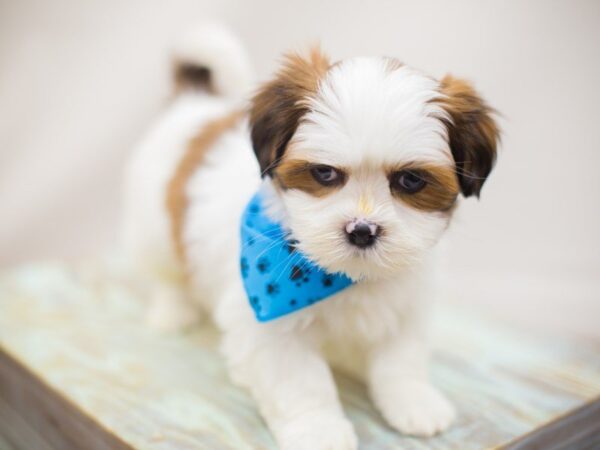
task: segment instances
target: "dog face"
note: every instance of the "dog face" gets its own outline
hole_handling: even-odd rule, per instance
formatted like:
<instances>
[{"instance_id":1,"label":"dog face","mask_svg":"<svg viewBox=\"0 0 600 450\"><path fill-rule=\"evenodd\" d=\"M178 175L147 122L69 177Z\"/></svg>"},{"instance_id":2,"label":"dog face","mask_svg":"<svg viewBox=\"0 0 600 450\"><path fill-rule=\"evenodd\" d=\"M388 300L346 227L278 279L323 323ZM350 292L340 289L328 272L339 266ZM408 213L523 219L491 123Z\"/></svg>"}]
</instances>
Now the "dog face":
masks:
<instances>
[{"instance_id":1,"label":"dog face","mask_svg":"<svg viewBox=\"0 0 600 450\"><path fill-rule=\"evenodd\" d=\"M494 163L498 130L490 115L491 110L468 83L448 76L439 82L389 58L355 58L331 65L326 57L316 49L307 56L289 55L273 80L265 84L254 97L250 115L252 143L264 176L271 177L280 198L287 223L302 252L331 272L343 272L355 279L387 277L421 259L438 240L447 227L459 193L477 196Z\"/></svg>"}]
</instances>

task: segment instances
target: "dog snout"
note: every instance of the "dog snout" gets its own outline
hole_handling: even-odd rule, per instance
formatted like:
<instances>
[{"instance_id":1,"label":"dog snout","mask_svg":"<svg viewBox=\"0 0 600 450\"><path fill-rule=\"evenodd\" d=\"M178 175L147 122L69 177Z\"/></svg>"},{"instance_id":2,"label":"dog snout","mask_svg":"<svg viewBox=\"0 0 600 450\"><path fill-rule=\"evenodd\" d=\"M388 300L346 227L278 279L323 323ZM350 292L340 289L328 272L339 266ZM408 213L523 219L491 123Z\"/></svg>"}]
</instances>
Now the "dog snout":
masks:
<instances>
[{"instance_id":1,"label":"dog snout","mask_svg":"<svg viewBox=\"0 0 600 450\"><path fill-rule=\"evenodd\" d=\"M380 232L380 227L376 224L370 221L363 219L354 219L347 223L345 229L349 242L354 245L360 248L366 248L374 244Z\"/></svg>"}]
</instances>

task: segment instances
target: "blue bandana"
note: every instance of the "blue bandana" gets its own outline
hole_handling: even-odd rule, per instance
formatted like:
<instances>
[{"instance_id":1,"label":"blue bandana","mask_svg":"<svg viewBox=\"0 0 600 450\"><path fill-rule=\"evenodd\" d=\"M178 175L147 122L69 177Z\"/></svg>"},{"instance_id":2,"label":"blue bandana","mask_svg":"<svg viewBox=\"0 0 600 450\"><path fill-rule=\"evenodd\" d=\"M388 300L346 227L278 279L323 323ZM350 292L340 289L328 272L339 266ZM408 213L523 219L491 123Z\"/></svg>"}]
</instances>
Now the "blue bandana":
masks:
<instances>
[{"instance_id":1,"label":"blue bandana","mask_svg":"<svg viewBox=\"0 0 600 450\"><path fill-rule=\"evenodd\" d=\"M241 254L240 265L243 282L249 301L258 321L263 322L271 320L309 306L327 298L351 285L353 281L342 273L330 274L308 259L297 250L294 241L289 239L280 225L268 218L263 209L260 190L249 202L242 217L241 228Z\"/></svg>"}]
</instances>

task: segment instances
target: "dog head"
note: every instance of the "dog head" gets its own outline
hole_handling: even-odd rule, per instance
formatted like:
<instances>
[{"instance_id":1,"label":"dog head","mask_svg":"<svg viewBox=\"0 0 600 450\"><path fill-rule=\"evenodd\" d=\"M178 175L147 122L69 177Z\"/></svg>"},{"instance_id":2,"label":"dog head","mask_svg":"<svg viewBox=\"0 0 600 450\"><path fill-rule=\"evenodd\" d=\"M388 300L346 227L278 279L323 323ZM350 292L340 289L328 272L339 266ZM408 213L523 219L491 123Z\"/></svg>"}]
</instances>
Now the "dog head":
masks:
<instances>
[{"instance_id":1,"label":"dog head","mask_svg":"<svg viewBox=\"0 0 600 450\"><path fill-rule=\"evenodd\" d=\"M333 64L316 48L307 55L286 55L283 65L273 79L262 86L253 98L250 114L251 139L263 176L271 179L279 198L286 221L301 251L329 271L345 273L354 278L389 276L419 260L439 239L447 227L459 195L478 195L495 162L498 129L491 115L492 111L468 82L448 76L439 82L390 58L354 58Z\"/></svg>"}]
</instances>

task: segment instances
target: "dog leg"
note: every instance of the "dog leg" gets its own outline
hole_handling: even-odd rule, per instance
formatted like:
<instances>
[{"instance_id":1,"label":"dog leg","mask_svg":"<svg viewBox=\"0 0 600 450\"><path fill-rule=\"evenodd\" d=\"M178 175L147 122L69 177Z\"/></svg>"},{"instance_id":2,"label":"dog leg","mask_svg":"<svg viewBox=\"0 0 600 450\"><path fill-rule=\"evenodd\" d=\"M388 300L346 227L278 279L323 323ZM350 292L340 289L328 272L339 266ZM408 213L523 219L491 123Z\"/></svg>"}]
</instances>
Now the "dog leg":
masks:
<instances>
[{"instance_id":1,"label":"dog leg","mask_svg":"<svg viewBox=\"0 0 600 450\"><path fill-rule=\"evenodd\" d=\"M248 336L234 331L225 335L223 348L229 361L233 379L249 388L261 411L281 450L355 450L357 446L357 439L351 423L344 416L330 369L323 357L311 346L294 335ZM247 346L251 341L253 349L249 351ZM244 347L246 352L242 357L240 353Z\"/></svg>"},{"instance_id":2,"label":"dog leg","mask_svg":"<svg viewBox=\"0 0 600 450\"><path fill-rule=\"evenodd\" d=\"M147 261L143 261L139 257L135 264L130 263L128 271L130 275L132 285L140 297L148 299L144 318L147 325L157 331L166 333L182 331L200 321L202 316L202 310L193 302L184 277L176 264L168 265L161 265Z\"/></svg>"},{"instance_id":3,"label":"dog leg","mask_svg":"<svg viewBox=\"0 0 600 450\"><path fill-rule=\"evenodd\" d=\"M432 436L444 430L450 426L455 416L454 409L447 399L428 381L427 370L428 349L423 340L416 334L406 331L374 346L370 352L370 362L368 376L369 391L374 402L390 426L405 434L417 436Z\"/></svg>"}]
</instances>

